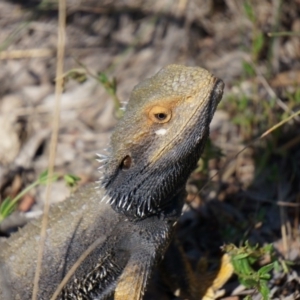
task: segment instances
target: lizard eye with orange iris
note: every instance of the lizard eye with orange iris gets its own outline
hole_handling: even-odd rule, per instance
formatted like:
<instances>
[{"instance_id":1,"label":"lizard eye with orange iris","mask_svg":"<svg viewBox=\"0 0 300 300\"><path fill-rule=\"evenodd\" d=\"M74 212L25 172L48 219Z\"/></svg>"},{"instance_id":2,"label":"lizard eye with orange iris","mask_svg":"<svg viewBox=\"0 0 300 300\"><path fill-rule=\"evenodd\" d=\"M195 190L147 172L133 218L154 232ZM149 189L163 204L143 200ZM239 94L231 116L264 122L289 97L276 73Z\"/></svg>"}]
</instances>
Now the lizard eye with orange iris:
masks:
<instances>
[{"instance_id":1,"label":"lizard eye with orange iris","mask_svg":"<svg viewBox=\"0 0 300 300\"><path fill-rule=\"evenodd\" d=\"M157 123L166 123L171 120L172 115L171 110L168 108L160 106L154 106L150 109L149 113L149 117L152 122Z\"/></svg>"}]
</instances>

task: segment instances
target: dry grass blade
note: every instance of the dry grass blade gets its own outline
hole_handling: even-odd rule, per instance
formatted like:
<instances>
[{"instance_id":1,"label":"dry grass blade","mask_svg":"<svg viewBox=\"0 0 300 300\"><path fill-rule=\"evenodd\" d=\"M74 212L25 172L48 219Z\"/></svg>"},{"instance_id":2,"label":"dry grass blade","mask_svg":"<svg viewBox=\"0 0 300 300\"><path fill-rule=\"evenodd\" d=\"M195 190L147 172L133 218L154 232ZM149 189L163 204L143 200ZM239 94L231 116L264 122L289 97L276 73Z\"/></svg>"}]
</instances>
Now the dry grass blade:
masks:
<instances>
[{"instance_id":1,"label":"dry grass blade","mask_svg":"<svg viewBox=\"0 0 300 300\"><path fill-rule=\"evenodd\" d=\"M292 115L278 123L273 126L262 134L259 138L259 139L263 138L275 130L291 120L296 117L300 115L300 110L296 112L292 114Z\"/></svg>"},{"instance_id":2,"label":"dry grass blade","mask_svg":"<svg viewBox=\"0 0 300 300\"><path fill-rule=\"evenodd\" d=\"M77 260L74 264L70 269L61 282L54 293L50 300L54 300L57 299L57 298L64 287L69 280L83 261L87 258L90 253L95 250L97 246L103 242L104 238L99 238L87 248ZM105 261L105 256L104 259Z\"/></svg>"},{"instance_id":3,"label":"dry grass blade","mask_svg":"<svg viewBox=\"0 0 300 300\"><path fill-rule=\"evenodd\" d=\"M295 36L300 36L300 32L269 32L268 35L270 37L280 37Z\"/></svg>"},{"instance_id":4,"label":"dry grass blade","mask_svg":"<svg viewBox=\"0 0 300 300\"><path fill-rule=\"evenodd\" d=\"M28 49L26 50L14 50L4 51L0 52L0 60L15 59L32 58L36 58L49 57L53 56L54 52L53 50L49 49Z\"/></svg>"},{"instance_id":5,"label":"dry grass blade","mask_svg":"<svg viewBox=\"0 0 300 300\"><path fill-rule=\"evenodd\" d=\"M59 18L58 31L57 54L56 79L55 94L55 107L53 121L53 130L51 138L49 160L49 178L51 178L53 174L54 164L55 157L60 120L59 121L60 113L60 100L63 89L63 66L65 51L65 45L66 35L65 31L66 25L66 0L59 0ZM38 295L38 287L41 270L44 249L44 245L46 237L46 232L48 221L48 216L50 205L49 201L51 189L51 182L52 181L48 180L46 190L46 194L43 219L42 222L41 235L38 254L37 263L32 296L32 300L36 300Z\"/></svg>"}]
</instances>

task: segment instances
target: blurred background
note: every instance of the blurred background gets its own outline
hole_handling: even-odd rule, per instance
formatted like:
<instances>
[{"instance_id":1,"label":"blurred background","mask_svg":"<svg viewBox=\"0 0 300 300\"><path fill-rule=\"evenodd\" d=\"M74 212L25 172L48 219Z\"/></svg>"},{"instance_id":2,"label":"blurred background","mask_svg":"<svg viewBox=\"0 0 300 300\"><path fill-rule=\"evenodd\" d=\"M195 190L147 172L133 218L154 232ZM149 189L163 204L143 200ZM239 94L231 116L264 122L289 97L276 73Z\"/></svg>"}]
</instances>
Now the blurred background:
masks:
<instances>
[{"instance_id":1,"label":"blurred background","mask_svg":"<svg viewBox=\"0 0 300 300\"><path fill-rule=\"evenodd\" d=\"M64 183L77 177L71 176L67 180L65 175L72 174L81 178L79 185L95 181L99 176L95 154L107 146L111 132L120 115L119 102L127 102L133 87L141 80L153 75L164 66L173 63L206 68L225 82L225 93L211 126L211 136L202 159L187 185L188 195L184 214L179 223L178 235L190 260L195 263L202 257L207 259L209 269L214 268L222 245L233 243L240 247L246 240L252 245L264 246L270 243L275 247L273 252L278 268L271 271L268 281L269 299L300 299L299 261L300 253L299 217L300 195L300 115L287 119L300 110L300 0L266 0L122 0L109 1L85 0L67 0L66 53L64 63L64 91L61 101L61 119L55 164L55 170L59 178L53 184L51 202L62 201L74 189ZM0 220L0 234L4 237L33 217L41 214L45 195L45 185L38 184L27 192L23 190L36 181L48 165L49 147L53 118L58 20L58 3L54 0L9 0L0 0ZM243 299L248 294L254 299L262 299L256 288L242 287L234 276L225 287L222 299ZM253 268L257 270L263 265L275 261L263 253ZM13 199L21 193L14 209L8 209L6 198ZM277 125L277 130L266 131ZM286 122L279 127L281 120Z\"/></svg>"}]
</instances>

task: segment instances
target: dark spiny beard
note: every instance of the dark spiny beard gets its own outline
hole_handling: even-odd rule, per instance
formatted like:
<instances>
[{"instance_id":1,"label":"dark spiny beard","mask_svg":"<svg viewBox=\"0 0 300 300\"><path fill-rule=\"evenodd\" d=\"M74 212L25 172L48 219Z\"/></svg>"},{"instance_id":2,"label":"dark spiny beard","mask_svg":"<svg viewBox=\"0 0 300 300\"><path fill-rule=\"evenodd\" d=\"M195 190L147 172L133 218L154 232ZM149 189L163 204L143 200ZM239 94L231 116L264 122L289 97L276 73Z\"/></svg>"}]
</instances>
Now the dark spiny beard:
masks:
<instances>
[{"instance_id":1,"label":"dark spiny beard","mask_svg":"<svg viewBox=\"0 0 300 300\"><path fill-rule=\"evenodd\" d=\"M190 174L196 166L198 160L202 152L208 136L208 129L199 140L196 136L188 140L192 143L181 143L175 147L176 161L167 155L152 165L146 164L140 169L130 170L132 174L126 173L127 181L118 179L118 184L112 179L110 180L104 175L103 185L105 189L108 200L114 210L127 216L133 218L143 219L152 215L158 215L164 212L165 208L170 206L173 198L180 192L185 189L186 182Z\"/></svg>"}]
</instances>

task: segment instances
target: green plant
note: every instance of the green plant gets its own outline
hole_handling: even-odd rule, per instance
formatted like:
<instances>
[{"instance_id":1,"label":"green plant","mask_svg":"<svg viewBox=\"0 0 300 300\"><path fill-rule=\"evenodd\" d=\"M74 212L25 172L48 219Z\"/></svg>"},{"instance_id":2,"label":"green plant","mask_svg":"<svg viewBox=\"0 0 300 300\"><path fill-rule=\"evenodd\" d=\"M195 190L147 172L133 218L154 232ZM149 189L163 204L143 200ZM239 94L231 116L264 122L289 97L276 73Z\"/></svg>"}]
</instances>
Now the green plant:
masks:
<instances>
[{"instance_id":1,"label":"green plant","mask_svg":"<svg viewBox=\"0 0 300 300\"><path fill-rule=\"evenodd\" d=\"M121 108L121 104L119 98L118 98L116 93L117 89L117 83L115 78L112 78L110 81L105 73L101 72L100 71L97 75L97 79L102 85L106 91L112 98L113 99L116 111L116 116L117 118L121 118L123 115L123 111Z\"/></svg>"},{"instance_id":2,"label":"green plant","mask_svg":"<svg viewBox=\"0 0 300 300\"><path fill-rule=\"evenodd\" d=\"M100 72L96 74L93 74L84 64L77 60L75 61L83 68L75 68L70 70L63 75L66 80L70 78L74 79L81 83L82 82L84 82L87 78L89 76L93 78L102 85L106 92L110 95L114 102L115 110L115 115L118 119L122 117L124 112L120 101L117 95L117 83L115 78L109 79L106 73L104 72Z\"/></svg>"},{"instance_id":3,"label":"green plant","mask_svg":"<svg viewBox=\"0 0 300 300\"><path fill-rule=\"evenodd\" d=\"M256 18L256 14L254 10L252 4L251 6L250 1L245 1L243 4L244 10L247 17L251 22L253 25L252 40L251 53L253 61L255 62L257 61L262 49L263 49L264 43L264 37L263 33L259 28L259 26Z\"/></svg>"},{"instance_id":4,"label":"green plant","mask_svg":"<svg viewBox=\"0 0 300 300\"><path fill-rule=\"evenodd\" d=\"M32 189L39 185L44 185L48 183L48 182L52 182L57 181L60 177L59 175L55 174L50 178L49 179L48 172L47 170L40 174L37 180L32 183L24 189L17 195L13 198L9 197L6 197L0 206L0 223L6 218L15 210L16 206L20 199ZM66 184L71 188L77 185L77 184L80 179L78 176L71 174L67 174L63 176L63 178Z\"/></svg>"},{"instance_id":5,"label":"green plant","mask_svg":"<svg viewBox=\"0 0 300 300\"><path fill-rule=\"evenodd\" d=\"M70 188L75 188L73 187L77 186L78 182L81 178L73 174L67 174L63 176L63 178L65 182Z\"/></svg>"},{"instance_id":6,"label":"green plant","mask_svg":"<svg viewBox=\"0 0 300 300\"><path fill-rule=\"evenodd\" d=\"M232 244L226 245L223 248L224 251L230 255L232 264L235 272L241 284L248 288L253 288L257 290L262 296L264 300L268 300L269 299L270 290L268 286L268 283L271 278L270 272L274 270L274 269L278 271L281 269L286 272L288 272L288 263L280 260L276 257L274 253L273 246L270 244L263 247L259 247L258 245L252 246L246 241L244 246L238 247ZM271 262L263 266L255 268L254 265L260 261L267 256ZM250 295L249 298L246 297L246 299L251 299Z\"/></svg>"}]
</instances>

